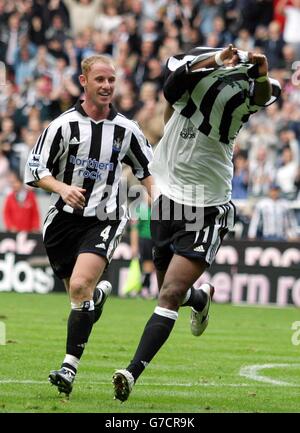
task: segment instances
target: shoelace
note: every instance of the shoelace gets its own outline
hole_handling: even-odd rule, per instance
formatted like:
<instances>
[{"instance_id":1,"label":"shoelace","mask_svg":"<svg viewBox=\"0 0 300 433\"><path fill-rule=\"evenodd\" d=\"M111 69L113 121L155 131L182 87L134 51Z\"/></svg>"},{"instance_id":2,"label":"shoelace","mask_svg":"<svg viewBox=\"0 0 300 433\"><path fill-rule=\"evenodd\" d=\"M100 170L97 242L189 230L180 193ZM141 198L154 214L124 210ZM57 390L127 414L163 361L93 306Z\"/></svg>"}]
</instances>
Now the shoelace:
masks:
<instances>
[{"instance_id":1,"label":"shoelace","mask_svg":"<svg viewBox=\"0 0 300 433\"><path fill-rule=\"evenodd\" d=\"M74 374L68 370L64 369L64 374L68 376L70 378L68 379L73 379L75 376L75 374Z\"/></svg>"}]
</instances>

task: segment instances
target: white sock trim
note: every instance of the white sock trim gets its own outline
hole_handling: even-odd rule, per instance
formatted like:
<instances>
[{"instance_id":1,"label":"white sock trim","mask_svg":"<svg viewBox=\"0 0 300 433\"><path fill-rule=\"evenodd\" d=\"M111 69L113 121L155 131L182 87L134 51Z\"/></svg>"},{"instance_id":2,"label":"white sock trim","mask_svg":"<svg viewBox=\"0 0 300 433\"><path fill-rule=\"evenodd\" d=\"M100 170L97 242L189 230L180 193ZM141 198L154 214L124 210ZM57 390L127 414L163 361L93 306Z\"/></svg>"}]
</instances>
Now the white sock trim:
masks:
<instances>
[{"instance_id":1,"label":"white sock trim","mask_svg":"<svg viewBox=\"0 0 300 433\"><path fill-rule=\"evenodd\" d=\"M77 371L80 361L79 359L72 355L66 354L64 359L63 363L65 363L69 364L75 368L76 370Z\"/></svg>"},{"instance_id":2,"label":"white sock trim","mask_svg":"<svg viewBox=\"0 0 300 433\"><path fill-rule=\"evenodd\" d=\"M165 317L172 319L175 321L178 317L178 313L175 311L165 308L157 306L154 311L154 313L159 315Z\"/></svg>"},{"instance_id":3,"label":"white sock trim","mask_svg":"<svg viewBox=\"0 0 300 433\"><path fill-rule=\"evenodd\" d=\"M88 311L93 311L94 309L94 302L93 300L89 300L89 301L84 301L80 303L77 303L71 302L71 309L74 310L82 311L83 308L87 309L86 308L86 303L89 302Z\"/></svg>"}]
</instances>

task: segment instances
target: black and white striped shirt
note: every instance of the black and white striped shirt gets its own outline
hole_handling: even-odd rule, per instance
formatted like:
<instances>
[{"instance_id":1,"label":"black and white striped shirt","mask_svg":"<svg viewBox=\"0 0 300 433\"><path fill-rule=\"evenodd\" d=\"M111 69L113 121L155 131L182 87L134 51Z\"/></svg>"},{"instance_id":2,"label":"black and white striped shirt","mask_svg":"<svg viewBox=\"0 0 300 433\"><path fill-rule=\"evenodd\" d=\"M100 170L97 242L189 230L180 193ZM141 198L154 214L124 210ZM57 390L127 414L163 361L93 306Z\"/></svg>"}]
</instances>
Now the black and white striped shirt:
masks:
<instances>
[{"instance_id":1,"label":"black and white striped shirt","mask_svg":"<svg viewBox=\"0 0 300 433\"><path fill-rule=\"evenodd\" d=\"M82 101L78 101L76 105L51 122L41 135L30 153L25 170L24 182L35 187L36 181L50 175L69 185L74 185L86 189L85 198L85 206L83 210L73 208L65 203L57 193L51 193L51 205L60 210L84 216L96 216L102 201L105 208L105 212L109 213L114 212L119 205L119 189L122 172L122 162L131 166L134 175L140 180L149 176L148 165L152 158L152 148L136 123L119 113L111 106L107 119L95 121L86 114L81 105Z\"/></svg>"},{"instance_id":2,"label":"black and white striped shirt","mask_svg":"<svg viewBox=\"0 0 300 433\"><path fill-rule=\"evenodd\" d=\"M240 64L234 67L204 68L191 72L189 63L185 63L174 70L167 79L164 86L164 93L167 100L173 107L174 113L166 124L164 134L155 151L153 161L148 166L160 191L165 195L176 202L192 206L217 206L229 202L231 198L233 167L232 163L234 140L243 124L248 120L249 116L262 108L254 104L253 97L254 80L256 65Z\"/></svg>"},{"instance_id":3,"label":"black and white striped shirt","mask_svg":"<svg viewBox=\"0 0 300 433\"><path fill-rule=\"evenodd\" d=\"M210 56L214 53L212 49L198 47L190 51L195 55L179 55L171 57L167 63L167 78L164 87L164 95L168 101L178 113L191 120L195 127L206 136L218 140L222 143L229 144L236 136L242 126L252 114L263 108L255 104L253 99L254 81L258 76L258 66L241 61L234 67L202 68L191 72L191 66ZM267 106L274 102L280 95L280 85L278 81L269 77L272 90L272 97L262 106ZM238 51L240 59L249 54L242 51ZM217 48L216 52L222 50Z\"/></svg>"},{"instance_id":4,"label":"black and white striped shirt","mask_svg":"<svg viewBox=\"0 0 300 433\"><path fill-rule=\"evenodd\" d=\"M186 64L177 69L168 79L164 87L164 93L167 100L179 114L189 119L199 131L209 138L216 140L224 144L228 144L233 141L241 127L248 120L249 116L262 108L254 104L253 97L253 93L255 70L253 65L245 64L239 64L234 67L222 67L217 69L211 68L203 68L190 73Z\"/></svg>"},{"instance_id":5,"label":"black and white striped shirt","mask_svg":"<svg viewBox=\"0 0 300 433\"><path fill-rule=\"evenodd\" d=\"M256 203L250 223L248 233L249 238L254 239L259 238L263 239L286 240L297 237L297 222L295 214L288 201L284 199L280 199L274 200L267 196Z\"/></svg>"}]
</instances>

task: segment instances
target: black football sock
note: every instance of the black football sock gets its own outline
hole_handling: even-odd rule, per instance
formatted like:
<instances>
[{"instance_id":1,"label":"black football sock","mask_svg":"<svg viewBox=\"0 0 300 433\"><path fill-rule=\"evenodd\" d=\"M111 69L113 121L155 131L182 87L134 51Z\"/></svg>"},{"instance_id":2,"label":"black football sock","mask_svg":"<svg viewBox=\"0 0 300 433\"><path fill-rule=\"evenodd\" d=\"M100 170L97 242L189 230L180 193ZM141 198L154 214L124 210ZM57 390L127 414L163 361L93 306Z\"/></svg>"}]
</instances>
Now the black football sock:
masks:
<instances>
[{"instance_id":1,"label":"black football sock","mask_svg":"<svg viewBox=\"0 0 300 433\"><path fill-rule=\"evenodd\" d=\"M172 330L178 315L175 311L160 307L156 307L153 314L146 325L138 347L134 356L127 369L133 375L135 382L143 371L168 338Z\"/></svg>"},{"instance_id":2,"label":"black football sock","mask_svg":"<svg viewBox=\"0 0 300 433\"><path fill-rule=\"evenodd\" d=\"M142 285L143 288L147 289L148 293L150 292L150 280L151 274L149 273L145 273L143 278Z\"/></svg>"},{"instance_id":3,"label":"black football sock","mask_svg":"<svg viewBox=\"0 0 300 433\"><path fill-rule=\"evenodd\" d=\"M80 359L82 355L92 329L94 322L94 303L91 299L91 301L84 301L80 306L72 304L72 309L70 313L68 321L67 334L66 353Z\"/></svg>"},{"instance_id":4,"label":"black football sock","mask_svg":"<svg viewBox=\"0 0 300 433\"><path fill-rule=\"evenodd\" d=\"M197 311L201 311L204 307L206 305L207 299L207 294L201 290L198 290L193 287L191 287L188 291L186 296L183 302L182 307L186 306L190 306L194 308Z\"/></svg>"}]
</instances>

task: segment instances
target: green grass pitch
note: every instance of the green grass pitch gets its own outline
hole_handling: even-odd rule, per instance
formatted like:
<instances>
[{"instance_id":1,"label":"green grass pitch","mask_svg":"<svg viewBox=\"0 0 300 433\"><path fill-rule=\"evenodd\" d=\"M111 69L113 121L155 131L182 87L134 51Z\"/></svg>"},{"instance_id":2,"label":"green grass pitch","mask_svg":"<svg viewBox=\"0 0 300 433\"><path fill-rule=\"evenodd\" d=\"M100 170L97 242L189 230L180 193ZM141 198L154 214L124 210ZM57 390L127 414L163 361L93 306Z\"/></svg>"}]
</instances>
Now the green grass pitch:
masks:
<instances>
[{"instance_id":1,"label":"green grass pitch","mask_svg":"<svg viewBox=\"0 0 300 433\"><path fill-rule=\"evenodd\" d=\"M95 325L81 362L73 391L69 400L60 395L47 381L49 370L59 367L65 352L66 325L69 312L69 304L66 294L54 294L44 295L32 294L0 293L0 321L6 323L6 345L0 345L0 412L31 413L175 413L300 412L300 343L300 339L291 328L293 323L300 320L299 309L292 307L284 308L239 306L212 304L210 314L210 322L205 334L198 338L191 335L189 328L189 308L182 308L174 329L169 339L145 371L135 386L129 400L123 404L113 399L111 378L115 369L125 367L132 356L146 322L152 313L157 302L138 299L121 299L113 296L108 300L101 320Z\"/></svg>"}]
</instances>

